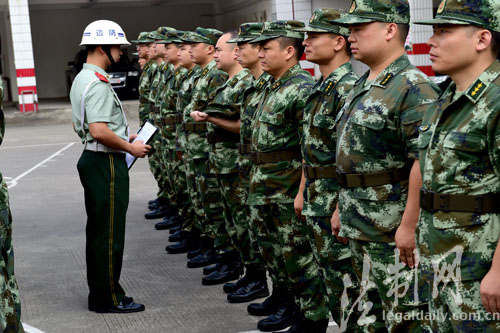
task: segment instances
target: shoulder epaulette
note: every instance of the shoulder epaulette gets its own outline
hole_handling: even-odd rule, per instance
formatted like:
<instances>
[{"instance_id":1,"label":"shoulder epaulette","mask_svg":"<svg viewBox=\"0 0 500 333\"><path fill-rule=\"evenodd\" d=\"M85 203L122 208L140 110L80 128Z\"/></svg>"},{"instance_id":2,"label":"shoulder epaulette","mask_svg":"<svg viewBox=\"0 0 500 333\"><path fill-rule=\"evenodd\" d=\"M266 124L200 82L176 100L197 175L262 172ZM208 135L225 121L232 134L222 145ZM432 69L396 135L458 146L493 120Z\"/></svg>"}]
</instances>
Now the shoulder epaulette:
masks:
<instances>
[{"instance_id":1,"label":"shoulder epaulette","mask_svg":"<svg viewBox=\"0 0 500 333\"><path fill-rule=\"evenodd\" d=\"M232 87L234 87L238 81L238 80L237 78L233 78L228 84Z\"/></svg>"},{"instance_id":2,"label":"shoulder epaulette","mask_svg":"<svg viewBox=\"0 0 500 333\"><path fill-rule=\"evenodd\" d=\"M388 73L383 79L380 84L381 85L384 87L388 85L389 82L393 79L394 75L392 73Z\"/></svg>"},{"instance_id":3,"label":"shoulder epaulette","mask_svg":"<svg viewBox=\"0 0 500 333\"><path fill-rule=\"evenodd\" d=\"M279 80L277 81L272 85L271 89L274 90L278 89L282 84L283 82Z\"/></svg>"},{"instance_id":4,"label":"shoulder epaulette","mask_svg":"<svg viewBox=\"0 0 500 333\"><path fill-rule=\"evenodd\" d=\"M266 79L262 78L261 78L257 84L256 86L259 91L263 90L264 87L266 83Z\"/></svg>"},{"instance_id":5,"label":"shoulder epaulette","mask_svg":"<svg viewBox=\"0 0 500 333\"><path fill-rule=\"evenodd\" d=\"M468 91L467 95L474 99L477 99L481 94L486 87L486 86L482 81L478 79L471 87Z\"/></svg>"},{"instance_id":6,"label":"shoulder epaulette","mask_svg":"<svg viewBox=\"0 0 500 333\"><path fill-rule=\"evenodd\" d=\"M103 75L97 72L95 72L95 74L99 79L100 80L106 83L109 83L109 80Z\"/></svg>"},{"instance_id":7,"label":"shoulder epaulette","mask_svg":"<svg viewBox=\"0 0 500 333\"><path fill-rule=\"evenodd\" d=\"M324 93L329 96L332 94L334 89L336 85L333 81L329 81L327 85L325 89L324 88Z\"/></svg>"},{"instance_id":8,"label":"shoulder epaulette","mask_svg":"<svg viewBox=\"0 0 500 333\"><path fill-rule=\"evenodd\" d=\"M208 73L210 69L209 68L205 68L202 72L201 75L204 76Z\"/></svg>"}]
</instances>

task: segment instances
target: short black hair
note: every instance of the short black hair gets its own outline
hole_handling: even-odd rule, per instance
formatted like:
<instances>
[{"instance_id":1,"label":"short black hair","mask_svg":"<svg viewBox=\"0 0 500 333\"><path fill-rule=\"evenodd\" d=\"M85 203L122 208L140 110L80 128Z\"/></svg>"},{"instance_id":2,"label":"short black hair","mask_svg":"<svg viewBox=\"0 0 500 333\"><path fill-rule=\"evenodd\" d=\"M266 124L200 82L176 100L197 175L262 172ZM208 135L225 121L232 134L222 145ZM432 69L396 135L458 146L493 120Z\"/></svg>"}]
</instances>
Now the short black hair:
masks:
<instances>
[{"instance_id":1,"label":"short black hair","mask_svg":"<svg viewBox=\"0 0 500 333\"><path fill-rule=\"evenodd\" d=\"M100 45L86 45L86 49L87 53L91 53L95 51Z\"/></svg>"},{"instance_id":2,"label":"short black hair","mask_svg":"<svg viewBox=\"0 0 500 333\"><path fill-rule=\"evenodd\" d=\"M349 56L353 55L352 54L350 46L350 42L348 41L348 37L334 33L330 33L328 34L332 39L337 37L341 37L345 40L346 46L346 51L348 55Z\"/></svg>"},{"instance_id":3,"label":"short black hair","mask_svg":"<svg viewBox=\"0 0 500 333\"><path fill-rule=\"evenodd\" d=\"M278 40L281 50L289 46L292 46L296 51L297 60L300 60L304 52L305 48L302 44L303 40L302 39L286 37L280 37L276 40Z\"/></svg>"},{"instance_id":4,"label":"short black hair","mask_svg":"<svg viewBox=\"0 0 500 333\"><path fill-rule=\"evenodd\" d=\"M399 35L400 40L403 44L403 46L406 42L407 37L410 29L410 25L408 24L397 24Z\"/></svg>"}]
</instances>

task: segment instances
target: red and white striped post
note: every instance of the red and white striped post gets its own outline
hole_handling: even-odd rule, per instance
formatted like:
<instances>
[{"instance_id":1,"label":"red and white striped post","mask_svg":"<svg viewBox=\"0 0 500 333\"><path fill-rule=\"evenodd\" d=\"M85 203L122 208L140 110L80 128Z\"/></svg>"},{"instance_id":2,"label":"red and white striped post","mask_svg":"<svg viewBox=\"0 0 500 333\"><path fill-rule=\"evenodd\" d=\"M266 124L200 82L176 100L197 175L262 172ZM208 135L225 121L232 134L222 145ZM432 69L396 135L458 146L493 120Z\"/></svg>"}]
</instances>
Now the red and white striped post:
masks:
<instances>
[{"instance_id":1,"label":"red and white striped post","mask_svg":"<svg viewBox=\"0 0 500 333\"><path fill-rule=\"evenodd\" d=\"M431 67L431 63L429 55L430 48L426 43L432 34L432 26L411 24L410 34L407 40L407 44L409 47L407 53L412 64L429 76L435 76L435 74ZM428 20L433 18L433 0L410 0L410 9L412 22L417 21Z\"/></svg>"},{"instance_id":2,"label":"red and white striped post","mask_svg":"<svg viewBox=\"0 0 500 333\"><path fill-rule=\"evenodd\" d=\"M36 82L34 61L30 22L28 0L9 0L9 6L13 45L18 90L19 106L21 112L32 111L38 111L38 102Z\"/></svg>"}]
</instances>

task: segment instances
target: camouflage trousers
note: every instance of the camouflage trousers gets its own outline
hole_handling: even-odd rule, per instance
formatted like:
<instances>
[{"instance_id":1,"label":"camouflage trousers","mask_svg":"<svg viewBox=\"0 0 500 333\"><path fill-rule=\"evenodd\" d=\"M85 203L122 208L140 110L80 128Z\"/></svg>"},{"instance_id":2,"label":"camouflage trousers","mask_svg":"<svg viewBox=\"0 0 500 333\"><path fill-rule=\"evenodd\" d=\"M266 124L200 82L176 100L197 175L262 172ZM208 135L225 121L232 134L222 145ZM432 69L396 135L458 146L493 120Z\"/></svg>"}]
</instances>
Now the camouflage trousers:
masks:
<instances>
[{"instance_id":1,"label":"camouflage trousers","mask_svg":"<svg viewBox=\"0 0 500 333\"><path fill-rule=\"evenodd\" d=\"M355 331L359 313L355 311L350 312L359 296L359 285L352 265L349 245L338 242L332 232L329 216L306 216L306 220L309 227L310 237L309 237L313 254L319 266L319 275L324 285L325 291L324 295L332 317L341 329L341 332L349 331L350 332ZM344 276L347 275L352 283L348 286L344 286ZM347 297L346 302L342 300L344 289Z\"/></svg>"},{"instance_id":2,"label":"camouflage trousers","mask_svg":"<svg viewBox=\"0 0 500 333\"><path fill-rule=\"evenodd\" d=\"M329 311L322 293L324 285L319 276L319 267L314 258L308 237L309 233L307 224L296 217L294 210L293 203L276 203L272 204L251 206L252 221L258 226L258 242L261 253L273 281L279 286L283 286L292 291L303 315L308 319L315 321L329 318Z\"/></svg>"},{"instance_id":3,"label":"camouflage trousers","mask_svg":"<svg viewBox=\"0 0 500 333\"><path fill-rule=\"evenodd\" d=\"M363 298L358 306L358 312L364 306L371 309L361 316L358 323L364 327L366 331L373 332L385 331L394 332L430 332L428 322L419 319L424 318L428 308L427 288L424 283L419 277L419 272L417 268L412 269L400 263L399 255L395 255L395 243L367 241L349 239L353 266L361 286L360 293ZM372 320L376 321L366 326Z\"/></svg>"},{"instance_id":4,"label":"camouflage trousers","mask_svg":"<svg viewBox=\"0 0 500 333\"><path fill-rule=\"evenodd\" d=\"M196 181L196 177L195 160L191 159L187 153L185 152L183 156L183 160L185 168L186 184L187 191L190 199L193 210L195 214L195 227L203 233L203 225L205 225L205 220L206 218L202 203L200 194L197 187Z\"/></svg>"},{"instance_id":5,"label":"camouflage trousers","mask_svg":"<svg viewBox=\"0 0 500 333\"><path fill-rule=\"evenodd\" d=\"M217 176L221 190L223 207L224 207L224 214L226 225L226 229L231 240L233 247L237 249L245 266L262 264L259 250L256 242L252 242L250 236L250 211L248 206L242 203L248 197L248 188L244 186L238 173L231 173L229 174L218 174Z\"/></svg>"},{"instance_id":6,"label":"camouflage trousers","mask_svg":"<svg viewBox=\"0 0 500 333\"><path fill-rule=\"evenodd\" d=\"M139 115L140 125L144 124L144 123L149 117L150 110L150 106L149 103L141 103L140 102L138 112L139 110Z\"/></svg>"},{"instance_id":7,"label":"camouflage trousers","mask_svg":"<svg viewBox=\"0 0 500 333\"><path fill-rule=\"evenodd\" d=\"M161 138L159 135L154 137L150 144L152 148L149 153L148 158L149 166L152 173L157 183L158 188L158 192L157 196L160 197L167 196L165 195L164 182L162 172L162 161L161 148L162 144L161 142Z\"/></svg>"},{"instance_id":8,"label":"camouflage trousers","mask_svg":"<svg viewBox=\"0 0 500 333\"><path fill-rule=\"evenodd\" d=\"M481 280L461 281L452 281L447 284L440 283L437 287L437 293L436 297L429 293L429 310L431 319L430 323L433 332L445 333L452 332L500 332L500 315L494 316L486 311L481 300L480 291ZM432 286L434 281L426 281Z\"/></svg>"},{"instance_id":9,"label":"camouflage trousers","mask_svg":"<svg viewBox=\"0 0 500 333\"><path fill-rule=\"evenodd\" d=\"M14 251L12 241L12 219L9 208L0 210L0 246L2 254L0 262L0 270L1 274L0 285L0 329L4 332L15 333L24 332L21 321L21 307L17 283L14 273Z\"/></svg>"}]
</instances>

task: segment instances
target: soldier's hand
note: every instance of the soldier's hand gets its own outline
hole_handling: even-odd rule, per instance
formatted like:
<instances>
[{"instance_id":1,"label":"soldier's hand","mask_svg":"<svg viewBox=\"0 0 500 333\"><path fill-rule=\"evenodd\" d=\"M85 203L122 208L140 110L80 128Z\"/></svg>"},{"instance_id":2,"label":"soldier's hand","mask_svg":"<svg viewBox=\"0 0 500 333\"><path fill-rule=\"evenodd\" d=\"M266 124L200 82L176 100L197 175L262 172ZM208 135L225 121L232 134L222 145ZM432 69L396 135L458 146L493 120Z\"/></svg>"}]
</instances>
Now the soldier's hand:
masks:
<instances>
[{"instance_id":1,"label":"soldier's hand","mask_svg":"<svg viewBox=\"0 0 500 333\"><path fill-rule=\"evenodd\" d=\"M129 143L130 143L139 135L135 134L131 134L129 138Z\"/></svg>"},{"instance_id":2,"label":"soldier's hand","mask_svg":"<svg viewBox=\"0 0 500 333\"><path fill-rule=\"evenodd\" d=\"M131 144L130 150L129 153L134 156L137 157L141 158L145 157L151 148L151 146L149 145L145 145L142 140L138 140Z\"/></svg>"},{"instance_id":3,"label":"soldier's hand","mask_svg":"<svg viewBox=\"0 0 500 333\"><path fill-rule=\"evenodd\" d=\"M299 191L298 192L298 193L294 200L294 209L295 213L300 220L304 221L306 220L305 216L302 215L303 205L304 200L303 196L303 192Z\"/></svg>"},{"instance_id":4,"label":"soldier's hand","mask_svg":"<svg viewBox=\"0 0 500 333\"><path fill-rule=\"evenodd\" d=\"M480 286L480 293L482 302L487 312L494 314L500 313L500 271L497 267L493 266L492 267L482 280Z\"/></svg>"},{"instance_id":5,"label":"soldier's hand","mask_svg":"<svg viewBox=\"0 0 500 333\"><path fill-rule=\"evenodd\" d=\"M198 111L194 111L190 113L190 115L195 121L200 122L206 122L208 118L208 114L203 112Z\"/></svg>"},{"instance_id":6,"label":"soldier's hand","mask_svg":"<svg viewBox=\"0 0 500 333\"><path fill-rule=\"evenodd\" d=\"M341 226L339 211L338 207L337 207L332 216L330 221L332 230L332 234L336 237L339 242L346 244L348 243L348 239L344 237L340 237L339 234Z\"/></svg>"},{"instance_id":7,"label":"soldier's hand","mask_svg":"<svg viewBox=\"0 0 500 333\"><path fill-rule=\"evenodd\" d=\"M416 247L415 240L415 229L406 227L402 223L398 228L395 235L395 242L398 249L401 262L409 266L410 268L414 268L417 264L416 258L414 252Z\"/></svg>"}]
</instances>

